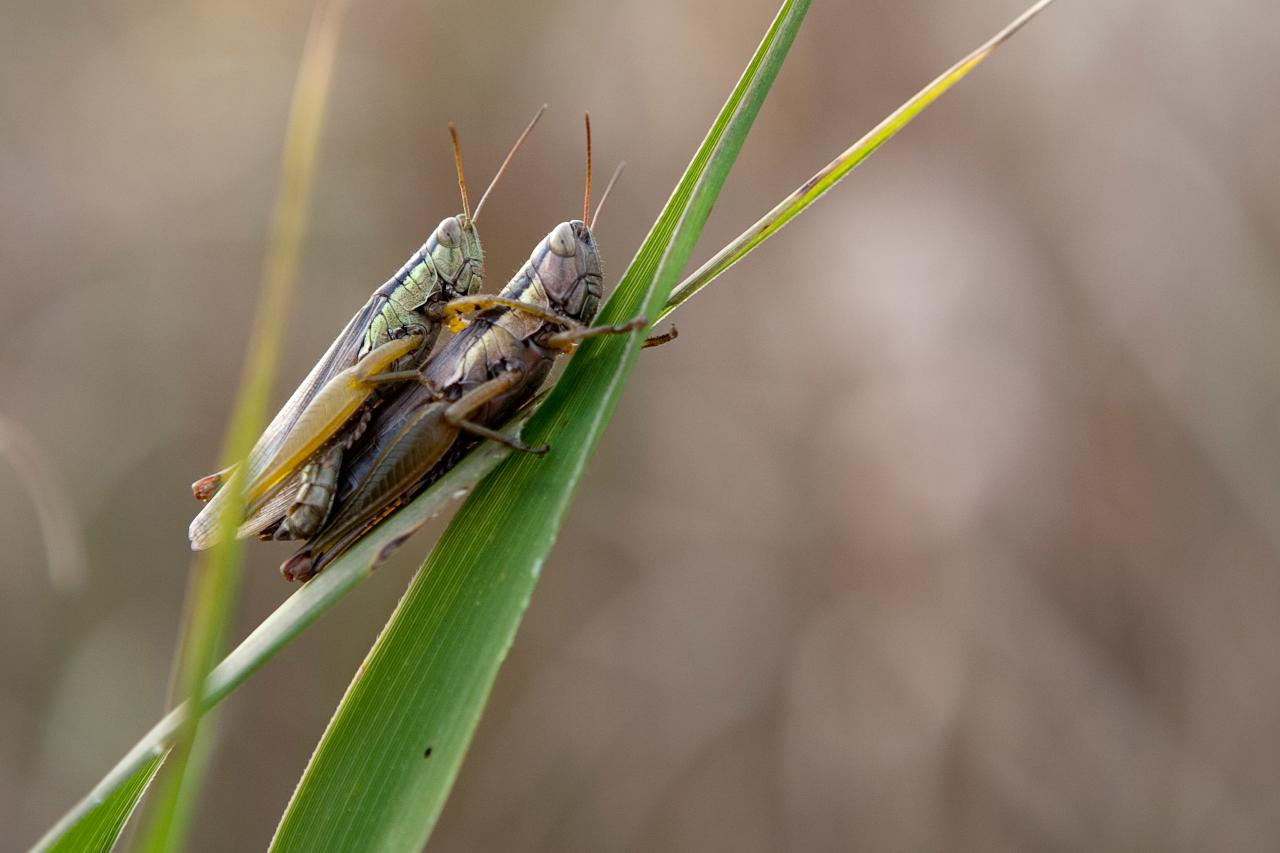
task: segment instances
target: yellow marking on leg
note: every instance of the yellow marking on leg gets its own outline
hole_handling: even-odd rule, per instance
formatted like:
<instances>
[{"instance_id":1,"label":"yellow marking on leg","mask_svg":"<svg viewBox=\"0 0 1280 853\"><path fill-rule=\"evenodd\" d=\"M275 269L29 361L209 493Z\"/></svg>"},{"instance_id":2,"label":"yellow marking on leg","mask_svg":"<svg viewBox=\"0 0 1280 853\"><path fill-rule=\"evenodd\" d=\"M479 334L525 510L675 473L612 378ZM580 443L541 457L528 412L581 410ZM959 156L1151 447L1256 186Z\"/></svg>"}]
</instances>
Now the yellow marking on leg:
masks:
<instances>
[{"instance_id":1,"label":"yellow marking on leg","mask_svg":"<svg viewBox=\"0 0 1280 853\"><path fill-rule=\"evenodd\" d=\"M551 323L571 328L578 327L578 323L570 318L545 308L517 300L498 296L476 295L459 297L449 301L444 307L444 321L451 332L457 333L469 323L459 315L497 308L504 308L530 315Z\"/></svg>"}]
</instances>

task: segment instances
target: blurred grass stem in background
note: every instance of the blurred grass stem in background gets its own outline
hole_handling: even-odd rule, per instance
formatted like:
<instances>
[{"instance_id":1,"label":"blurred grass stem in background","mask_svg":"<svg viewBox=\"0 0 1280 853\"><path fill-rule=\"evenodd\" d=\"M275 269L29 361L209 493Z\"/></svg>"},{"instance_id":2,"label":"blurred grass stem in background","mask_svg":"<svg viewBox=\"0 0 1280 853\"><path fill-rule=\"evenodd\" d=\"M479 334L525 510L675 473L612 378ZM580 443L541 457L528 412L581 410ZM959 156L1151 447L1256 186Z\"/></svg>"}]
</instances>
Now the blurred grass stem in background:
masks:
<instances>
[{"instance_id":1,"label":"blurred grass stem in background","mask_svg":"<svg viewBox=\"0 0 1280 853\"><path fill-rule=\"evenodd\" d=\"M338 36L347 5L346 0L322 0L316 5L302 54L293 101L287 123L278 193L265 257L261 299L253 325L247 357L222 459L226 467L246 457L265 421L268 401L296 279L324 113L336 56ZM191 700L185 705L189 710L150 800L138 848L156 853L182 848L208 760L209 732L199 728L207 708L207 677L224 648L240 583L245 543L233 535L243 511L243 499L234 494L219 520L223 536L206 559L197 559L191 579L176 681L178 698ZM239 489L243 484L234 478L225 488Z\"/></svg>"},{"instance_id":2,"label":"blurred grass stem in background","mask_svg":"<svg viewBox=\"0 0 1280 853\"><path fill-rule=\"evenodd\" d=\"M7 461L20 480L34 507L42 541L45 548L49 581L56 590L63 593L77 592L84 587L86 580L86 561L80 523L60 474L45 456L38 443L22 426L6 417L0 416L0 459Z\"/></svg>"}]
</instances>

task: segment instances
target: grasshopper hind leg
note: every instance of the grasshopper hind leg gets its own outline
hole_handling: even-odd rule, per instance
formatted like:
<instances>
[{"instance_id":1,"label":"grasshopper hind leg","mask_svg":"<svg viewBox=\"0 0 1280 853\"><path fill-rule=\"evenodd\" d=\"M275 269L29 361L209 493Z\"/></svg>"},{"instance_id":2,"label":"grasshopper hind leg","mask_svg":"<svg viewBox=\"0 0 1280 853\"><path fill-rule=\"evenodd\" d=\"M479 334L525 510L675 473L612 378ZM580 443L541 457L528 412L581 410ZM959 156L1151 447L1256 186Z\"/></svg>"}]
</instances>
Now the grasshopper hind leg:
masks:
<instances>
[{"instance_id":1,"label":"grasshopper hind leg","mask_svg":"<svg viewBox=\"0 0 1280 853\"><path fill-rule=\"evenodd\" d=\"M306 540L316 534L328 518L334 502L345 452L362 435L370 420L372 414L366 409L347 433L314 456L300 471L301 483L293 501L276 527L264 532L266 538L279 541Z\"/></svg>"},{"instance_id":2,"label":"grasshopper hind leg","mask_svg":"<svg viewBox=\"0 0 1280 853\"><path fill-rule=\"evenodd\" d=\"M295 498L271 536L276 540L291 540L308 539L319 530L327 518L332 507L346 444L340 443L331 446L305 465L301 473L301 484Z\"/></svg>"},{"instance_id":3,"label":"grasshopper hind leg","mask_svg":"<svg viewBox=\"0 0 1280 853\"><path fill-rule=\"evenodd\" d=\"M483 383L469 391L447 407L444 413L445 420L457 428L502 444L515 450L540 455L546 453L549 449L546 445L534 447L525 444L518 439L469 420L470 415L491 400L511 389L520 382L520 371L510 371L501 374Z\"/></svg>"}]
</instances>

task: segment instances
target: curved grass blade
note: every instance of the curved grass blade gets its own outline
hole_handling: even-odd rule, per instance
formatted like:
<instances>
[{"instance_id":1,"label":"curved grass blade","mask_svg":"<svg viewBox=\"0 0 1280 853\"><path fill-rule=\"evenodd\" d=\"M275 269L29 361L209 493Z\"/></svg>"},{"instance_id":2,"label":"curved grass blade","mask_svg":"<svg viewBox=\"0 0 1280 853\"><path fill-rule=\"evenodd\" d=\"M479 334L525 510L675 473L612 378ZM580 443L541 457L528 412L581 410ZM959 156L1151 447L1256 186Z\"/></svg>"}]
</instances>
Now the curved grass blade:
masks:
<instances>
[{"instance_id":1,"label":"curved grass blade","mask_svg":"<svg viewBox=\"0 0 1280 853\"><path fill-rule=\"evenodd\" d=\"M391 550L450 504L461 499L508 455L509 449L486 441L420 496L383 522L379 527L287 599L210 673L204 692L206 704L213 705L223 700L287 643L374 572ZM185 709L178 708L163 717L83 799L32 848L41 851L109 851L128 817L180 730ZM516 420L507 429L520 424Z\"/></svg>"},{"instance_id":2,"label":"curved grass blade","mask_svg":"<svg viewBox=\"0 0 1280 853\"><path fill-rule=\"evenodd\" d=\"M143 758L136 769L101 800L90 804L82 819L68 826L65 831L52 838L42 839L34 849L56 853L81 853L85 851L108 851L113 847L139 799L147 788L163 760L164 752Z\"/></svg>"},{"instance_id":3,"label":"curved grass blade","mask_svg":"<svg viewBox=\"0 0 1280 853\"><path fill-rule=\"evenodd\" d=\"M272 849L306 851L419 850L428 838L453 783L502 659L507 651L588 458L609 419L640 348L640 335L584 344L524 432L531 444L551 440L555 450L545 458L511 457L479 486L416 577L361 667L325 733L280 823ZM597 323L609 323L643 312L652 318L663 304L687 259L808 7L807 0L787 0Z\"/></svg>"},{"instance_id":4,"label":"curved grass blade","mask_svg":"<svg viewBox=\"0 0 1280 853\"><path fill-rule=\"evenodd\" d=\"M739 261L838 183L882 145L895 135L943 94L967 75L1054 0L1040 0L984 44L958 62L892 113L865 136L838 156L676 287L656 319L662 319Z\"/></svg>"}]
</instances>

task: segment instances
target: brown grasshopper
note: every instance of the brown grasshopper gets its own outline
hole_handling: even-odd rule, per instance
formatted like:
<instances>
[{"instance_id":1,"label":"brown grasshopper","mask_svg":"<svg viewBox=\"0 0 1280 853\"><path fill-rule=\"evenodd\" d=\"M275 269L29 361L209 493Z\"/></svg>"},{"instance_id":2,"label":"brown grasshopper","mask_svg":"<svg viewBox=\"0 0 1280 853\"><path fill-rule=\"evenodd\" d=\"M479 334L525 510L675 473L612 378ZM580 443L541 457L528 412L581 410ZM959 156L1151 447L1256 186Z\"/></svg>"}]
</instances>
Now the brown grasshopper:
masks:
<instances>
[{"instance_id":1,"label":"brown grasshopper","mask_svg":"<svg viewBox=\"0 0 1280 853\"><path fill-rule=\"evenodd\" d=\"M203 550L216 542L226 491L218 489L233 472L248 508L237 535L244 537L269 531L275 539L307 538L321 526L330 508L318 497L326 492L316 486L336 481L345 451L365 427L370 410L379 400L380 376L421 366L430 354L440 330L444 305L451 299L477 292L483 277L483 255L476 223L489 193L547 107L543 106L519 137L472 214L469 207L456 130L450 125L463 208L462 214L445 218L396 274L373 293L361 310L354 316L262 434L245 463L199 480L192 487L197 498L210 501L190 525L189 536L193 550Z\"/></svg>"},{"instance_id":2,"label":"brown grasshopper","mask_svg":"<svg viewBox=\"0 0 1280 853\"><path fill-rule=\"evenodd\" d=\"M283 563L280 570L287 580L307 580L370 528L451 465L472 436L494 440L521 452L544 453L548 447L532 447L492 427L503 423L538 392L559 355L572 352L578 342L593 336L628 333L648 326L643 315L621 325L591 326L602 292L601 262L591 229L582 219L559 223L537 246L524 266L497 296L465 296L451 301L444 308L446 323L473 312L475 317L413 376L388 374L388 380L415 379L391 404L379 411L362 442L358 458L343 475L342 498L331 520L298 552ZM588 177L584 205L584 221L590 205L590 131L588 118ZM664 343L675 337L674 331L646 341L646 347Z\"/></svg>"}]
</instances>

